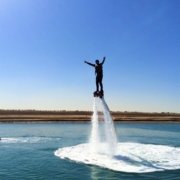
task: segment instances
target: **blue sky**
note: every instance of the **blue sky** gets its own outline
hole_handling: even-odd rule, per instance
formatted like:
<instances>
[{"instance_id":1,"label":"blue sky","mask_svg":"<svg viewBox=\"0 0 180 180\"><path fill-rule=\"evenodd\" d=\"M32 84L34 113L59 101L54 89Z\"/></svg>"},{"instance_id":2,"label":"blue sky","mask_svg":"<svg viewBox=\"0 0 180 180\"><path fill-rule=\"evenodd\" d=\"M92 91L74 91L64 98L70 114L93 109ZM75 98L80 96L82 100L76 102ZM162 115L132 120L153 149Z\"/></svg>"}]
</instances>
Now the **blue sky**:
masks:
<instances>
[{"instance_id":1,"label":"blue sky","mask_svg":"<svg viewBox=\"0 0 180 180\"><path fill-rule=\"evenodd\" d=\"M95 76L93 67L86 65L83 60L94 63L96 59L102 60L105 55L106 59L103 67L104 73L103 81L105 94L105 99L110 109L114 111L132 111L155 112L180 112L180 10L180 0L165 0L161 1L153 0L48 0L0 0L0 83L0 109L29 109L52 110L92 110L93 98L92 94L95 90Z\"/></svg>"}]
</instances>

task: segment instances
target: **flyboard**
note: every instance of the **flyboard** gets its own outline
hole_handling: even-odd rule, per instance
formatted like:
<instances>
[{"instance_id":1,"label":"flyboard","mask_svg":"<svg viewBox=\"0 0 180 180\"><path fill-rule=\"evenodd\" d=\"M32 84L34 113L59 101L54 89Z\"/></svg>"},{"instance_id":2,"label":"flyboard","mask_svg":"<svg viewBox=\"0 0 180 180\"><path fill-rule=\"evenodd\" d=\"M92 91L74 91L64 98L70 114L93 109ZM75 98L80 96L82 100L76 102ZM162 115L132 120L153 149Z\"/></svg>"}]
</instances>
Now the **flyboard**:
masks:
<instances>
[{"instance_id":1,"label":"flyboard","mask_svg":"<svg viewBox=\"0 0 180 180\"><path fill-rule=\"evenodd\" d=\"M104 92L102 91L96 91L92 94L94 94L94 97L100 97L102 100L103 95L104 97Z\"/></svg>"}]
</instances>

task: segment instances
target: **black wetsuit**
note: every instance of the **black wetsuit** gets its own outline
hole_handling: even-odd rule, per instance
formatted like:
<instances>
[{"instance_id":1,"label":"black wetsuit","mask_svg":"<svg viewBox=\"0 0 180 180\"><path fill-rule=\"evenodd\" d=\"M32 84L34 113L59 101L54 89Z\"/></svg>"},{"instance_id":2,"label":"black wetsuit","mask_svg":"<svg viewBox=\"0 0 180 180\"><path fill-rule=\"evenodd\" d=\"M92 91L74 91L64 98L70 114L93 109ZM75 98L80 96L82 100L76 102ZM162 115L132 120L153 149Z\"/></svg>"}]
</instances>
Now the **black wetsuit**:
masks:
<instances>
[{"instance_id":1,"label":"black wetsuit","mask_svg":"<svg viewBox=\"0 0 180 180\"><path fill-rule=\"evenodd\" d=\"M95 67L96 81L96 91L99 91L99 83L100 85L101 91L103 91L103 86L102 82L103 76L103 67L102 66L104 62L106 60L103 60L103 62L98 64L92 64L88 62L85 62L88 64L94 67Z\"/></svg>"}]
</instances>

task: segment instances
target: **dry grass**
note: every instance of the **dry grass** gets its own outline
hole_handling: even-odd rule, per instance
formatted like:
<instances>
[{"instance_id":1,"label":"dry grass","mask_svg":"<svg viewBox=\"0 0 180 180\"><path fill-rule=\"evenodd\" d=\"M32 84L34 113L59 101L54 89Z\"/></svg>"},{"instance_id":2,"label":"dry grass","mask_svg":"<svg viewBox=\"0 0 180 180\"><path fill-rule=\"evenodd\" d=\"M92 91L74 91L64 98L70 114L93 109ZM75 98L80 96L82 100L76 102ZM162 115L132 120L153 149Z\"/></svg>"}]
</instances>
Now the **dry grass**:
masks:
<instances>
[{"instance_id":1,"label":"dry grass","mask_svg":"<svg viewBox=\"0 0 180 180\"><path fill-rule=\"evenodd\" d=\"M81 121L89 121L91 120L92 112L88 111L30 111L26 110L22 111L18 110L0 110L0 122L5 122L3 123L10 122L27 122L50 121L48 122L57 121L55 122L62 121L72 121L76 122ZM156 122L154 121L161 122L180 122L180 114L176 113L151 113L131 112L111 112L112 116L114 120L114 121L118 121L139 122L145 121L150 122ZM100 120L103 120L102 116L100 116Z\"/></svg>"},{"instance_id":2,"label":"dry grass","mask_svg":"<svg viewBox=\"0 0 180 180\"><path fill-rule=\"evenodd\" d=\"M14 122L23 121L25 122L30 121L28 122L35 121L89 121L91 120L91 116L85 115L4 115L2 116L1 114L0 118L0 122ZM130 121L128 122L137 121L169 121L180 122L180 117L172 117L174 116L165 117L144 117L140 116L128 117L117 116L112 118L114 119L112 120L117 121ZM100 120L104 119L101 116Z\"/></svg>"}]
</instances>

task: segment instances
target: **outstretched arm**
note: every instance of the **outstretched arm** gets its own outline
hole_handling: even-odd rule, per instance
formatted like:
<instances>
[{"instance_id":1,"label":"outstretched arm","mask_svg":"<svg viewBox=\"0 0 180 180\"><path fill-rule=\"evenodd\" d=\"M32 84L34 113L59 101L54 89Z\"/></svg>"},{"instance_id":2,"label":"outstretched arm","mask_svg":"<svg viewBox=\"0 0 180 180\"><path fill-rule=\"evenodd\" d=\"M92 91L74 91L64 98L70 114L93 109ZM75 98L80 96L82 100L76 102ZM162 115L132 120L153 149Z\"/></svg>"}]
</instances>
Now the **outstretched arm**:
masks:
<instances>
[{"instance_id":1,"label":"outstretched arm","mask_svg":"<svg viewBox=\"0 0 180 180\"><path fill-rule=\"evenodd\" d=\"M105 61L106 57L104 57L102 63L101 63L102 65Z\"/></svg>"},{"instance_id":2,"label":"outstretched arm","mask_svg":"<svg viewBox=\"0 0 180 180\"><path fill-rule=\"evenodd\" d=\"M92 64L86 61L84 61L85 63L91 66L95 67L95 64Z\"/></svg>"}]
</instances>

